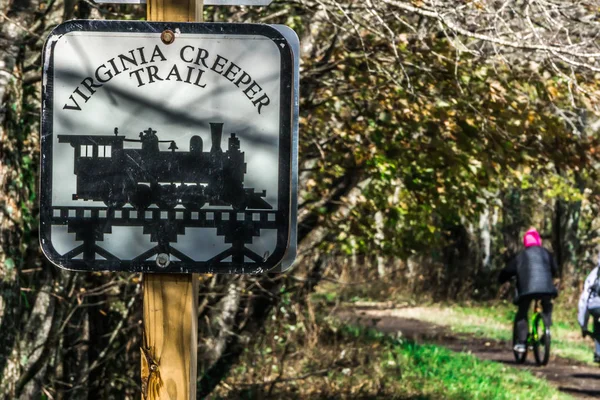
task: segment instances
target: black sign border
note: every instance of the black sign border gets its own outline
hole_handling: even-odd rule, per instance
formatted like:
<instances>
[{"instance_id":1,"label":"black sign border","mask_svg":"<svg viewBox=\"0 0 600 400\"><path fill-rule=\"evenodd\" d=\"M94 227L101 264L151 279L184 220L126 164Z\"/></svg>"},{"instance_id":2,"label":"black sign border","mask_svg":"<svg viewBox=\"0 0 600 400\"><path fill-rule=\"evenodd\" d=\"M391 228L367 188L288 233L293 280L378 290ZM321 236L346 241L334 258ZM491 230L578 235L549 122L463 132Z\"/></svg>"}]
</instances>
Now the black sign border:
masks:
<instances>
[{"instance_id":1,"label":"black sign border","mask_svg":"<svg viewBox=\"0 0 600 400\"><path fill-rule=\"evenodd\" d=\"M278 30L265 24L152 22L127 21L70 20L61 24L52 31L44 44L42 62L44 67L43 76L41 124L40 213L40 244L43 252L50 261L59 267L67 270L88 272L97 271L121 271L153 273L216 273L239 274L258 274L267 272L277 266L284 258L288 247L291 233L290 218L291 205L292 141L293 76L294 72L293 54L290 44ZM105 260L96 260L92 263L82 260L68 259L58 253L51 243L52 173L53 125L54 73L54 48L58 37L71 32L154 33L160 33L166 30L187 34L258 35L267 37L276 43L281 55L280 76L279 181L277 220L282 222L277 231L277 244L274 252L263 263L205 262L196 262L174 261L166 268L159 268L155 261L134 262L130 260L111 261Z\"/></svg>"}]
</instances>

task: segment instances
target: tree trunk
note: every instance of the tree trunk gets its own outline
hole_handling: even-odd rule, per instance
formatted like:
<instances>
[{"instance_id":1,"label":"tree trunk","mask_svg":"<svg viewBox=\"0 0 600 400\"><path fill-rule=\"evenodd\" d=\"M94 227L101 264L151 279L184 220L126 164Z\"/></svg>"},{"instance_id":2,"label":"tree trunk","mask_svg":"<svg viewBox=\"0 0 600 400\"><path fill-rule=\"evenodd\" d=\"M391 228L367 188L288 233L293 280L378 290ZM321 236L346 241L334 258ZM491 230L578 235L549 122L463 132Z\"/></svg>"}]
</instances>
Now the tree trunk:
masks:
<instances>
[{"instance_id":1,"label":"tree trunk","mask_svg":"<svg viewBox=\"0 0 600 400\"><path fill-rule=\"evenodd\" d=\"M505 248L504 261L506 263L516 255L520 249L520 233L524 225L524 219L521 212L521 193L519 189L511 188L501 194L502 204L502 226L501 230Z\"/></svg>"}]
</instances>

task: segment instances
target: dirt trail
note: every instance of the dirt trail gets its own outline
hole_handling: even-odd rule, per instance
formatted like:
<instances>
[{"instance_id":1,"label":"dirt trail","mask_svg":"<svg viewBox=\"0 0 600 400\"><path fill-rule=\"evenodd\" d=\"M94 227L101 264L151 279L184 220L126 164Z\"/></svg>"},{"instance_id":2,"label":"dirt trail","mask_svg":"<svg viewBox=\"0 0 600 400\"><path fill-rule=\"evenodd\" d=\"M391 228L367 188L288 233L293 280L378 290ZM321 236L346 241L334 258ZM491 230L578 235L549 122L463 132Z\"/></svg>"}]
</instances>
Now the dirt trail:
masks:
<instances>
[{"instance_id":1,"label":"dirt trail","mask_svg":"<svg viewBox=\"0 0 600 400\"><path fill-rule=\"evenodd\" d=\"M528 361L523 365L515 364L510 342L475 337L468 334L459 334L452 332L446 327L409 317L425 310L417 308L391 309L383 309L361 308L356 307L342 310L337 313L338 317L347 322L353 322L376 329L382 332L401 336L418 343L429 343L443 346L454 351L469 351L478 358L502 363L512 366L529 370L538 377L546 379L561 391L582 399L600 399L600 368L596 368L571 360L552 356L548 365L544 367L537 367L534 362L532 354L528 354ZM590 343L590 358L592 355L592 347Z\"/></svg>"}]
</instances>

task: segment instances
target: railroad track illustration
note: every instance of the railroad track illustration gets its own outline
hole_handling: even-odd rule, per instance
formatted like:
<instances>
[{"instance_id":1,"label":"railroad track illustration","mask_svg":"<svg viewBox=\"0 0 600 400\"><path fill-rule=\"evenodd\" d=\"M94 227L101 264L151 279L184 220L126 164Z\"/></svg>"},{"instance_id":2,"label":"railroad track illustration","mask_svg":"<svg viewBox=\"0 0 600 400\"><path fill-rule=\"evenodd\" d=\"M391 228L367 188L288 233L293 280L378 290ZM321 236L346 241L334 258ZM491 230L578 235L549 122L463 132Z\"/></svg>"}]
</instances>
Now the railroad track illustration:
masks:
<instances>
[{"instance_id":1,"label":"railroad track illustration","mask_svg":"<svg viewBox=\"0 0 600 400\"><path fill-rule=\"evenodd\" d=\"M133 208L124 208L72 206L66 207L52 207L50 221L53 226L68 226L68 233L75 233L75 240L84 242L61 256L64 261L71 261L78 257L84 261L94 261L94 264L113 263L117 261L123 261L103 248L97 243L104 241L104 234L112 234L112 227L142 227L144 235L150 235L150 241L158 245L130 260L132 264L141 263L159 254L165 254L177 257L181 261L194 262L194 260L170 245L177 242L177 236L185 234L186 228L216 228L217 236L224 236L224 243L231 244L230 248L218 254L205 262L209 264L220 263L219 268L227 266L225 260L230 256L232 264L241 264L247 258L255 262L263 262L266 256L257 254L245 246L252 243L254 237L260 237L261 230L270 229L276 230L282 217L276 210L258 210L204 209L196 211L180 208L170 209L150 208L143 210L137 210ZM98 260L96 254L100 255L106 260Z\"/></svg>"}]
</instances>

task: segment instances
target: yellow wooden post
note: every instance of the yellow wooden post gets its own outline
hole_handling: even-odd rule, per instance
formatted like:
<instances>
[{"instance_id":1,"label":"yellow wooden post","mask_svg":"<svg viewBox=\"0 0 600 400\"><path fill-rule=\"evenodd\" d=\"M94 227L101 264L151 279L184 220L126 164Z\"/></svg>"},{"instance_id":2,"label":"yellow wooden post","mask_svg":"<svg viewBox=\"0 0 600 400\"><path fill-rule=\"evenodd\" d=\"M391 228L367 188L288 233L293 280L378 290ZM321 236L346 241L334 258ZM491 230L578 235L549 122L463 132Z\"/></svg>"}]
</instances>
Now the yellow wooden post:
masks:
<instances>
[{"instance_id":1,"label":"yellow wooden post","mask_svg":"<svg viewBox=\"0 0 600 400\"><path fill-rule=\"evenodd\" d=\"M142 393L144 400L188 400L196 398L197 344L197 276L193 274L180 275L172 274L145 274L143 278L144 297L143 312L144 323L143 332L144 336L141 361L142 365Z\"/></svg>"},{"instance_id":2,"label":"yellow wooden post","mask_svg":"<svg viewBox=\"0 0 600 400\"><path fill-rule=\"evenodd\" d=\"M197 352L197 316L198 280L197 274L143 274L143 338L141 362L142 396L143 400L196 400ZM175 22L202 21L203 0L147 0L147 21L171 21Z\"/></svg>"}]
</instances>

